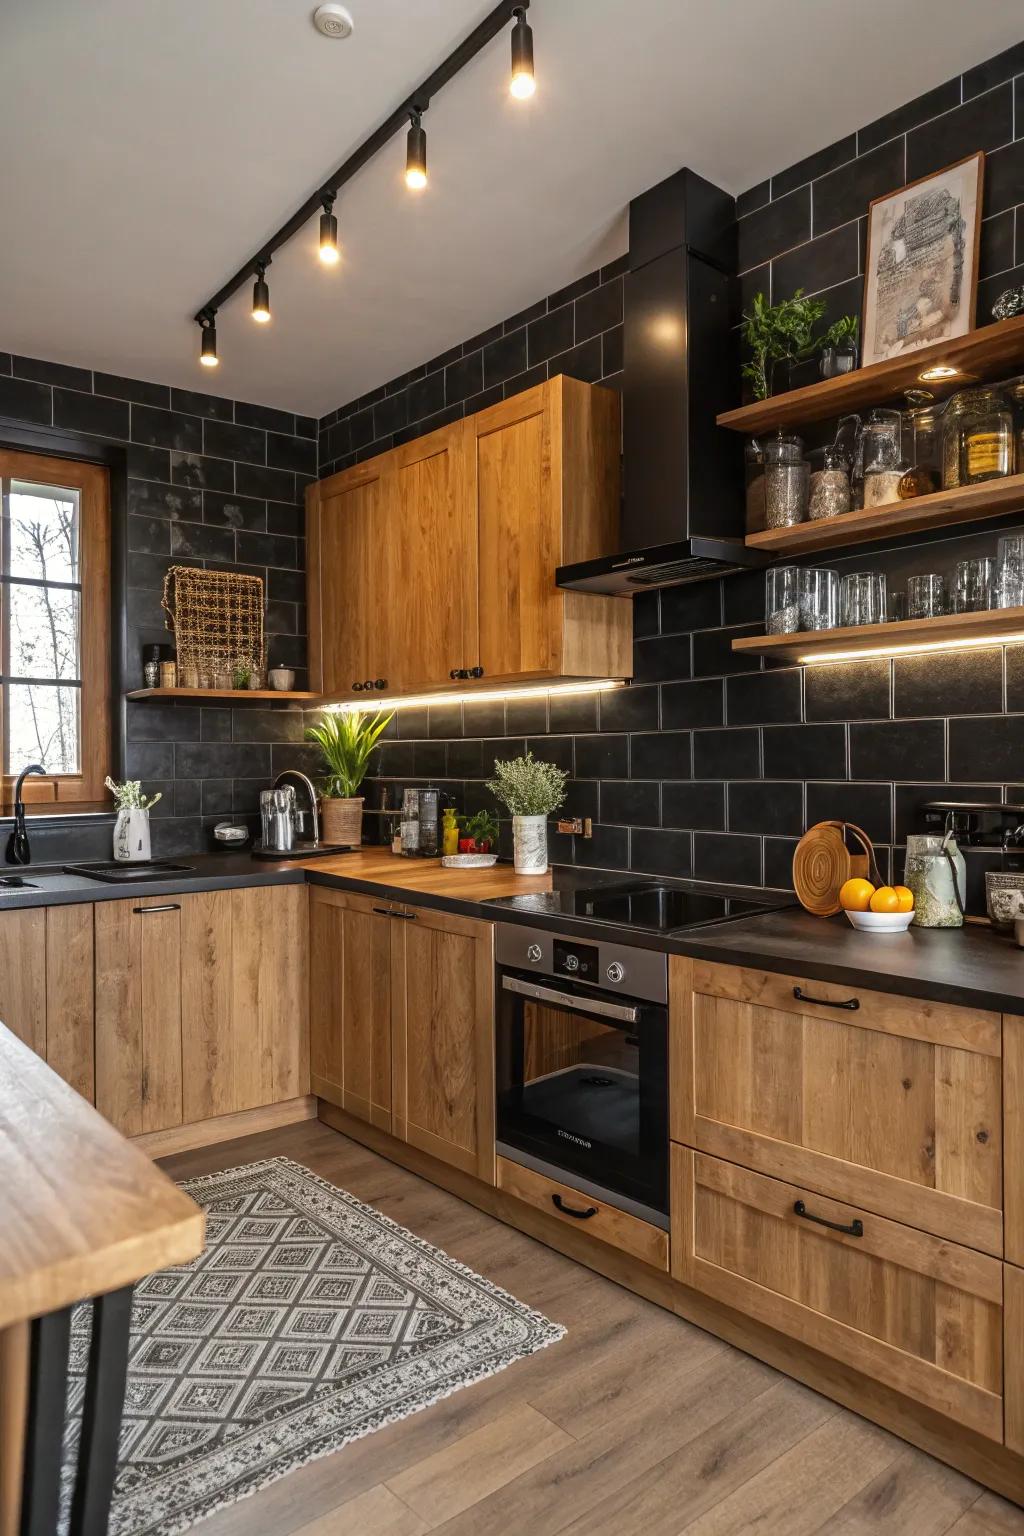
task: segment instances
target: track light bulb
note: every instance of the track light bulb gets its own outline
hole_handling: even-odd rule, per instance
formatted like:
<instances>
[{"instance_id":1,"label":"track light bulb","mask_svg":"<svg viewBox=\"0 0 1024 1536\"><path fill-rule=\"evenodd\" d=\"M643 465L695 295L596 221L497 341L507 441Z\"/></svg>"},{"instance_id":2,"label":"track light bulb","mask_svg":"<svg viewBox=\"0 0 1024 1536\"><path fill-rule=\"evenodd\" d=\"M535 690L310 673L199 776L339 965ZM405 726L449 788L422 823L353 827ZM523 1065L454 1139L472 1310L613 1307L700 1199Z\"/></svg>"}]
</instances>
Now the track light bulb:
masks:
<instances>
[{"instance_id":1,"label":"track light bulb","mask_svg":"<svg viewBox=\"0 0 1024 1536\"><path fill-rule=\"evenodd\" d=\"M535 91L532 30L526 20L525 7L516 7L512 13L516 18L511 40L511 63L510 94L517 99L524 100L532 96Z\"/></svg>"},{"instance_id":2,"label":"track light bulb","mask_svg":"<svg viewBox=\"0 0 1024 1536\"><path fill-rule=\"evenodd\" d=\"M324 265L336 265L340 259L337 219L332 210L333 199L324 202L324 210L320 217L319 246L319 258Z\"/></svg>"},{"instance_id":3,"label":"track light bulb","mask_svg":"<svg viewBox=\"0 0 1024 1536\"><path fill-rule=\"evenodd\" d=\"M252 315L253 319L260 323L267 323L271 320L269 288L265 278L265 267L262 263L256 266L256 279L253 290Z\"/></svg>"},{"instance_id":4,"label":"track light bulb","mask_svg":"<svg viewBox=\"0 0 1024 1536\"><path fill-rule=\"evenodd\" d=\"M200 322L202 339L200 361L203 366L215 368L218 364L216 326L212 319Z\"/></svg>"},{"instance_id":5,"label":"track light bulb","mask_svg":"<svg viewBox=\"0 0 1024 1536\"><path fill-rule=\"evenodd\" d=\"M411 115L411 122L407 137L407 160L405 178L407 187L412 190L420 190L426 187L427 183L426 133L422 126L420 114L414 111Z\"/></svg>"}]
</instances>

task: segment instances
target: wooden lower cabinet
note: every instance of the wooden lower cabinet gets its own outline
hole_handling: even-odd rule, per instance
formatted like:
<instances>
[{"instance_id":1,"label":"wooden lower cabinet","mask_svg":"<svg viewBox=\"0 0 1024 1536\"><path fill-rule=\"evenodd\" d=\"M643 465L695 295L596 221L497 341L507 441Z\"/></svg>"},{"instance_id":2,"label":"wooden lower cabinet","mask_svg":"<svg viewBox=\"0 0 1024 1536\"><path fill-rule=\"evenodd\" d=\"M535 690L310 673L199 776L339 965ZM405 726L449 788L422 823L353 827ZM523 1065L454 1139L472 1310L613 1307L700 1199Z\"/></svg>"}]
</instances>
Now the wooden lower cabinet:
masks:
<instances>
[{"instance_id":1,"label":"wooden lower cabinet","mask_svg":"<svg viewBox=\"0 0 1024 1536\"><path fill-rule=\"evenodd\" d=\"M672 1144L672 1273L676 1279L794 1338L995 1441L1003 1441L1003 1265L996 1259L751 1170Z\"/></svg>"},{"instance_id":2,"label":"wooden lower cabinet","mask_svg":"<svg viewBox=\"0 0 1024 1536\"><path fill-rule=\"evenodd\" d=\"M1004 1265L1004 1366L1005 1388L1005 1441L1007 1448L1024 1457L1024 1269L1013 1265Z\"/></svg>"},{"instance_id":3,"label":"wooden lower cabinet","mask_svg":"<svg viewBox=\"0 0 1024 1536\"><path fill-rule=\"evenodd\" d=\"M387 904L366 896L324 888L310 888L310 1059L312 1092L386 1132L392 1129L391 1005L391 951L392 923L387 915Z\"/></svg>"},{"instance_id":4,"label":"wooden lower cabinet","mask_svg":"<svg viewBox=\"0 0 1024 1536\"><path fill-rule=\"evenodd\" d=\"M93 909L91 904L71 904L46 908L18 909L0 914L0 1019L88 1101L94 1103L93 1006Z\"/></svg>"},{"instance_id":5,"label":"wooden lower cabinet","mask_svg":"<svg viewBox=\"0 0 1024 1536\"><path fill-rule=\"evenodd\" d=\"M316 887L310 887L311 982L311 1085L317 1095L458 1169L494 1184L493 925L448 913Z\"/></svg>"},{"instance_id":6,"label":"wooden lower cabinet","mask_svg":"<svg viewBox=\"0 0 1024 1536\"><path fill-rule=\"evenodd\" d=\"M182 897L179 902L158 898L105 901L95 904L95 986L96 1108L126 1136L161 1130L183 1123L181 976L181 904L194 898Z\"/></svg>"},{"instance_id":7,"label":"wooden lower cabinet","mask_svg":"<svg viewBox=\"0 0 1024 1536\"><path fill-rule=\"evenodd\" d=\"M500 1156L497 1160L497 1183L499 1188L564 1223L567 1227L581 1231L657 1269L667 1271L669 1266L669 1234L665 1231L599 1199Z\"/></svg>"}]
</instances>

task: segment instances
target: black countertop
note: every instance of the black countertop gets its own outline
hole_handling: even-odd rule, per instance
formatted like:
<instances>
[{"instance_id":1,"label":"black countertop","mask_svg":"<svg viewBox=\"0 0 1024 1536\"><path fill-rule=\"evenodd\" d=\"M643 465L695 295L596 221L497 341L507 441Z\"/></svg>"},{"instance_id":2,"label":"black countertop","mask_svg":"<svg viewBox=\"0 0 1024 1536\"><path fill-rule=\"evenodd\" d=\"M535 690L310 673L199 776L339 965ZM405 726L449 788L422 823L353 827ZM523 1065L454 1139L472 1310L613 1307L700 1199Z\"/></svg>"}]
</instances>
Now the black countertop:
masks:
<instances>
[{"instance_id":1,"label":"black countertop","mask_svg":"<svg viewBox=\"0 0 1024 1536\"><path fill-rule=\"evenodd\" d=\"M393 884L347 878L334 870L296 867L295 863L258 861L247 854L201 854L182 856L177 862L194 866L192 874L127 884L107 884L62 872L58 865L1 868L0 873L20 873L39 884L35 890L8 891L0 897L0 913L8 909L155 896L257 885L314 883L352 889L383 890L420 906L454 910L491 920L545 927L581 937L601 935L640 947L848 985L1024 1015L1024 951L983 924L969 924L958 930L910 929L902 934L870 935L854 930L842 916L826 920L812 917L796 906L687 931L664 934L598 922L574 915L574 893L581 888L624 882L624 875L556 868L553 891L528 896L482 900L456 899L402 887L402 861L396 860ZM739 887L720 887L743 899L786 900L786 892L762 893Z\"/></svg>"}]
</instances>

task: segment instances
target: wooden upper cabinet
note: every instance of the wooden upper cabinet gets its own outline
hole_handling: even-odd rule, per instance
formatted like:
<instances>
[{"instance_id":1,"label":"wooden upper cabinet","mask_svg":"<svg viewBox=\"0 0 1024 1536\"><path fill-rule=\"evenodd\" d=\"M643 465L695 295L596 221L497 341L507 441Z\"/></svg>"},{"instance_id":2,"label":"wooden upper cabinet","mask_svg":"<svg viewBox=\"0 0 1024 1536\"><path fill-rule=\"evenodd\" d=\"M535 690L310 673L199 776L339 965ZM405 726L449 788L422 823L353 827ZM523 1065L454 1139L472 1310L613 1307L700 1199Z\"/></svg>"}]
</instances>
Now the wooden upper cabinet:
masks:
<instances>
[{"instance_id":1,"label":"wooden upper cabinet","mask_svg":"<svg viewBox=\"0 0 1024 1536\"><path fill-rule=\"evenodd\" d=\"M390 693L449 685L452 673L481 671L484 682L630 676L632 657L632 604L628 599L560 591L553 582L556 566L603 555L615 547L619 508L620 404L616 392L562 376L323 481L307 491L308 570L311 686L332 697L362 692L352 685L382 680Z\"/></svg>"}]
</instances>

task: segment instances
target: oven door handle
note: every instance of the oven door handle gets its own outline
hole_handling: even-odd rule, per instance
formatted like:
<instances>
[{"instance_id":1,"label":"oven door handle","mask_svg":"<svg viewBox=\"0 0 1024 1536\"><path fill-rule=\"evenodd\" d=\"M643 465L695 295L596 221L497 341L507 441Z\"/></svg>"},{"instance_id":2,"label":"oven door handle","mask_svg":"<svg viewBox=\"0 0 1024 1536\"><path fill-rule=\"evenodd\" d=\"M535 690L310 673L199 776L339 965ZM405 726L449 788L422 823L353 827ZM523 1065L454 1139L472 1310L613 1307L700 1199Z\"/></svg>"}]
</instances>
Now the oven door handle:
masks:
<instances>
[{"instance_id":1,"label":"oven door handle","mask_svg":"<svg viewBox=\"0 0 1024 1536\"><path fill-rule=\"evenodd\" d=\"M503 989L532 999L586 1012L631 1024L639 1023L640 1011L637 1007L608 1002L598 998L591 999L552 989L508 975L503 975L502 982Z\"/></svg>"}]
</instances>

